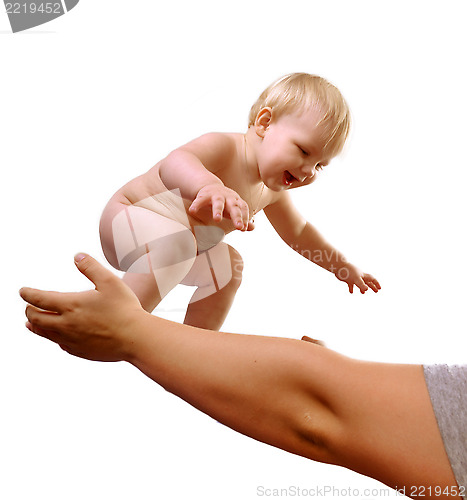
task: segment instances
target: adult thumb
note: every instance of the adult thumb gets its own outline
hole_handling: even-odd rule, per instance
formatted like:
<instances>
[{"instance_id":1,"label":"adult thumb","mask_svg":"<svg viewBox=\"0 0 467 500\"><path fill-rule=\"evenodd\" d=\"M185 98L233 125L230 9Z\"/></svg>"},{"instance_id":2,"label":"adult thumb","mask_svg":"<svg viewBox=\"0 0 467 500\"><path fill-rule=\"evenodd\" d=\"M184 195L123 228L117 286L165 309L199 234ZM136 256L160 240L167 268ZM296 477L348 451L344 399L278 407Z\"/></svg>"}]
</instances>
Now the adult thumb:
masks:
<instances>
[{"instance_id":1,"label":"adult thumb","mask_svg":"<svg viewBox=\"0 0 467 500\"><path fill-rule=\"evenodd\" d=\"M98 288L102 287L109 279L109 277L112 281L115 277L110 271L106 269L98 262L92 257L86 254L82 253L78 253L74 258L75 264L81 273L83 274Z\"/></svg>"}]
</instances>

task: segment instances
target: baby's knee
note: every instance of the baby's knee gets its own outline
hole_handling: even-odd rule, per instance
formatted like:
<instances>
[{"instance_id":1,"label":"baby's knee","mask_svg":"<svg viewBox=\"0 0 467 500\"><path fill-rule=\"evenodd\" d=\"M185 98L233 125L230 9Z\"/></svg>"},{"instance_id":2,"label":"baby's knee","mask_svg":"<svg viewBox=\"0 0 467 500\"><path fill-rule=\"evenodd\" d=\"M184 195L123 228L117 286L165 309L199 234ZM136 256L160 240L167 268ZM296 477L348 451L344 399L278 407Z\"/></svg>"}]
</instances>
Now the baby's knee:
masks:
<instances>
[{"instance_id":1,"label":"baby's knee","mask_svg":"<svg viewBox=\"0 0 467 500\"><path fill-rule=\"evenodd\" d=\"M112 228L112 221L119 212L119 208L110 203L109 203L102 213L99 225L99 233L101 245L104 255L107 260L115 269L120 270L119 260L117 255Z\"/></svg>"},{"instance_id":2,"label":"baby's knee","mask_svg":"<svg viewBox=\"0 0 467 500\"><path fill-rule=\"evenodd\" d=\"M198 256L194 265L190 272L182 282L187 285L194 284L199 287L212 287L217 291L226 287L237 290L241 283L243 268L243 261L239 253L232 247L225 243L221 243Z\"/></svg>"}]
</instances>

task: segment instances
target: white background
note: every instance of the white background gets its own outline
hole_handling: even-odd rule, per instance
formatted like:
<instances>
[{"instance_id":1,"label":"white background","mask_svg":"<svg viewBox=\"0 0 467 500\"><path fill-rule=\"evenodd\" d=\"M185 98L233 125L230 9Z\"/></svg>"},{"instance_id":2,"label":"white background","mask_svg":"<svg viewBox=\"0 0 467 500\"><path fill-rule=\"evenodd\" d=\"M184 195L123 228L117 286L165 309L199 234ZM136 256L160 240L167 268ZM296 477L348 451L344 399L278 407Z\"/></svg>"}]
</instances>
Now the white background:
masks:
<instances>
[{"instance_id":1,"label":"white background","mask_svg":"<svg viewBox=\"0 0 467 500\"><path fill-rule=\"evenodd\" d=\"M22 286L74 291L90 286L73 266L73 254L84 250L104 262L98 237L98 218L110 195L125 182L146 170L175 147L207 131L245 131L249 107L269 82L290 71L304 71L323 75L339 87L352 107L354 126L350 142L342 158L334 161L313 185L292 193L300 209L348 259L379 278L383 288L379 294L349 294L344 283L290 251L275 235L261 214L253 234L232 234L226 239L244 255L245 279L223 330L299 338L303 333L325 340L331 348L353 357L388 362L431 363L465 363L466 199L466 126L465 19L462 1L315 1L157 2L149 0L82 0L76 8L55 21L23 33L11 34L6 14L0 13L0 151L3 207L1 247L1 336L0 497L10 500L205 499L255 499L259 488L313 488L326 485L342 488L384 488L380 483L339 468L310 462L238 435L176 399L129 365L93 363L74 358L24 329L24 306L16 291ZM191 289L175 290L160 307L159 315L180 322Z\"/></svg>"}]
</instances>

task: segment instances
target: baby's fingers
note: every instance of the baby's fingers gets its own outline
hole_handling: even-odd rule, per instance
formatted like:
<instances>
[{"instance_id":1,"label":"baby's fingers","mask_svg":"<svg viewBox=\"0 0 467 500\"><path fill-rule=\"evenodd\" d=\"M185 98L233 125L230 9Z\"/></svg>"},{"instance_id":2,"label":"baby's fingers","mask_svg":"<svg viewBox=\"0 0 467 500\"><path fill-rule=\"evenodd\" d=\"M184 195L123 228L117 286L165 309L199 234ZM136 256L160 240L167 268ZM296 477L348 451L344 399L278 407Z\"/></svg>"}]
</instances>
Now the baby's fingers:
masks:
<instances>
[{"instance_id":1,"label":"baby's fingers","mask_svg":"<svg viewBox=\"0 0 467 500\"><path fill-rule=\"evenodd\" d=\"M361 293L364 294L368 289L369 288L365 283L363 279L359 277L360 278L357 278L355 285L359 288Z\"/></svg>"},{"instance_id":2,"label":"baby's fingers","mask_svg":"<svg viewBox=\"0 0 467 500\"><path fill-rule=\"evenodd\" d=\"M248 206L245 201L240 198L236 198L227 201L227 209L230 217L233 223L237 229L242 230L248 230L249 214L249 210Z\"/></svg>"},{"instance_id":3,"label":"baby's fingers","mask_svg":"<svg viewBox=\"0 0 467 500\"><path fill-rule=\"evenodd\" d=\"M366 274L363 278L364 281L368 286L370 288L376 293L381 289L381 285L379 283L372 275Z\"/></svg>"},{"instance_id":4,"label":"baby's fingers","mask_svg":"<svg viewBox=\"0 0 467 500\"><path fill-rule=\"evenodd\" d=\"M195 213L199 211L201 208L207 204L207 197L198 196L194 201L193 201L189 208L190 213Z\"/></svg>"},{"instance_id":5,"label":"baby's fingers","mask_svg":"<svg viewBox=\"0 0 467 500\"><path fill-rule=\"evenodd\" d=\"M245 230L250 231L251 231L255 229L255 225L253 221L251 220L249 220L247 225L247 229Z\"/></svg>"},{"instance_id":6,"label":"baby's fingers","mask_svg":"<svg viewBox=\"0 0 467 500\"><path fill-rule=\"evenodd\" d=\"M225 199L221 196L213 196L212 199L212 213L213 219L217 222L221 222L222 220L222 215L224 211L225 203Z\"/></svg>"},{"instance_id":7,"label":"baby's fingers","mask_svg":"<svg viewBox=\"0 0 467 500\"><path fill-rule=\"evenodd\" d=\"M211 206L212 210L212 214L213 220L217 222L221 222L223 217L223 213L225 204L225 200L223 196L219 195L207 196L209 195L199 195L192 203L189 208L189 213L195 213L199 212L203 208Z\"/></svg>"}]
</instances>

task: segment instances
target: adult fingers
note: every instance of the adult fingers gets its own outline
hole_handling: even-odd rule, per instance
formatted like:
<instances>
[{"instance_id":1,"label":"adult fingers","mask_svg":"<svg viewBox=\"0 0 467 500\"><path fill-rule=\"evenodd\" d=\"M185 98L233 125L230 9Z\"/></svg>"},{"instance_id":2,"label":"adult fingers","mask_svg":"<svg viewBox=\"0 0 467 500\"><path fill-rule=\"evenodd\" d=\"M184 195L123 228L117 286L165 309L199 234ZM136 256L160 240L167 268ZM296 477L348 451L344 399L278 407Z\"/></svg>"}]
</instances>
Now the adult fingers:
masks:
<instances>
[{"instance_id":1,"label":"adult fingers","mask_svg":"<svg viewBox=\"0 0 467 500\"><path fill-rule=\"evenodd\" d=\"M60 293L58 292L46 291L25 287L20 290L20 296L27 302L41 309L56 312L61 312L65 309L66 294Z\"/></svg>"},{"instance_id":2,"label":"adult fingers","mask_svg":"<svg viewBox=\"0 0 467 500\"><path fill-rule=\"evenodd\" d=\"M111 272L102 266L102 265L89 255L83 253L79 253L74 258L76 266L82 274L83 274L95 285L97 290L110 286L114 286L121 281Z\"/></svg>"},{"instance_id":3,"label":"adult fingers","mask_svg":"<svg viewBox=\"0 0 467 500\"><path fill-rule=\"evenodd\" d=\"M37 308L34 306L28 305L26 308L26 316L30 324L40 329L49 330L56 330L59 324L60 320L60 315L56 313L42 310Z\"/></svg>"},{"instance_id":4,"label":"adult fingers","mask_svg":"<svg viewBox=\"0 0 467 500\"><path fill-rule=\"evenodd\" d=\"M302 336L301 340L304 341L308 342L321 346L325 347L326 346L324 342L320 340L312 338L308 336Z\"/></svg>"},{"instance_id":5,"label":"adult fingers","mask_svg":"<svg viewBox=\"0 0 467 500\"><path fill-rule=\"evenodd\" d=\"M60 334L52 330L48 330L41 328L34 324L29 321L26 323L26 327L33 333L39 336L47 339L59 344L63 343L63 339Z\"/></svg>"}]
</instances>

